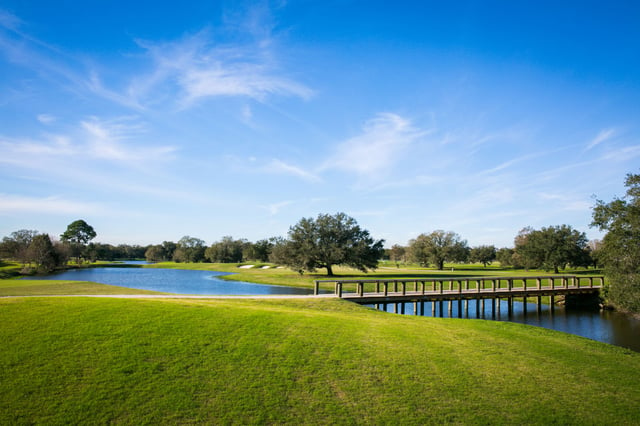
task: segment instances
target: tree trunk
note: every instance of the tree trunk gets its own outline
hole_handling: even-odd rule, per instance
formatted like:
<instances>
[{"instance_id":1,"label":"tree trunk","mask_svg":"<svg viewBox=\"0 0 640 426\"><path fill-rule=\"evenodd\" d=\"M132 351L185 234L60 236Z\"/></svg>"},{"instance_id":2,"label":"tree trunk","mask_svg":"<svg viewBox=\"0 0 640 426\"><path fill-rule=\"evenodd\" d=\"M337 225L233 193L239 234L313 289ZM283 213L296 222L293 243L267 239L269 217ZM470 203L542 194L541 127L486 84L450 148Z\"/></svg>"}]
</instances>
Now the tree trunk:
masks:
<instances>
[{"instance_id":1,"label":"tree trunk","mask_svg":"<svg viewBox=\"0 0 640 426\"><path fill-rule=\"evenodd\" d=\"M331 264L327 264L326 268L327 270L327 274L328 276L332 276L334 275L332 270L332 266Z\"/></svg>"},{"instance_id":2,"label":"tree trunk","mask_svg":"<svg viewBox=\"0 0 640 426\"><path fill-rule=\"evenodd\" d=\"M438 260L438 270L443 270L444 268L444 260Z\"/></svg>"}]
</instances>

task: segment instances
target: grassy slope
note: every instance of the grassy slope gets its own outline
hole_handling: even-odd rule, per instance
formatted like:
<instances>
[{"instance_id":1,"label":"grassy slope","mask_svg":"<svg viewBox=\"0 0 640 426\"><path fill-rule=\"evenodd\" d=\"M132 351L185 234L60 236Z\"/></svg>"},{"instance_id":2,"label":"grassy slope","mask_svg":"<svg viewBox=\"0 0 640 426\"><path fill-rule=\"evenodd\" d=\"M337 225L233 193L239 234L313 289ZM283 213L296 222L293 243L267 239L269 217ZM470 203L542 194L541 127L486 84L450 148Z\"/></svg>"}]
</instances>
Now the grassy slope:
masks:
<instances>
[{"instance_id":1,"label":"grassy slope","mask_svg":"<svg viewBox=\"0 0 640 426\"><path fill-rule=\"evenodd\" d=\"M189 423L392 424L473 423L545 424L554 423L595 424L635 424L640 417L640 354L554 331L501 322L396 316L370 310L338 300L131 300L68 298L0 299L0 338L3 343L0 355L0 423Z\"/></svg>"},{"instance_id":2,"label":"grassy slope","mask_svg":"<svg viewBox=\"0 0 640 426\"><path fill-rule=\"evenodd\" d=\"M46 295L61 295L130 294L163 294L158 292L123 287L90 282L57 280L43 280L11 279L9 280L0 280L0 296L23 296Z\"/></svg>"}]
</instances>

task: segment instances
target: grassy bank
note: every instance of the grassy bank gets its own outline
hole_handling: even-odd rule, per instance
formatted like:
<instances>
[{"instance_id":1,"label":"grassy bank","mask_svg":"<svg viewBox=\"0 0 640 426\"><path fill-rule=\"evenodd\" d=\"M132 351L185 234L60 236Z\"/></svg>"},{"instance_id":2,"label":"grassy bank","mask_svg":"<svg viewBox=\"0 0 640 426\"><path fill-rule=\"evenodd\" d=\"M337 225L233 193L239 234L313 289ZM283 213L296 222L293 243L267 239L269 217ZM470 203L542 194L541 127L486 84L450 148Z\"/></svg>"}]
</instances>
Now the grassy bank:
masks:
<instances>
[{"instance_id":1,"label":"grassy bank","mask_svg":"<svg viewBox=\"0 0 640 426\"><path fill-rule=\"evenodd\" d=\"M121 294L163 294L157 292L110 285L79 281L53 280L8 279L10 280L0 280L0 296L31 296L54 295L98 295Z\"/></svg>"},{"instance_id":2,"label":"grassy bank","mask_svg":"<svg viewBox=\"0 0 640 426\"><path fill-rule=\"evenodd\" d=\"M637 422L640 414L640 354L563 333L509 323L387 315L338 300L131 300L68 298L0 299L0 338L4 342L0 354L0 424L122 423L129 424L181 423L376 424L492 423L527 424L629 424Z\"/></svg>"}]
</instances>

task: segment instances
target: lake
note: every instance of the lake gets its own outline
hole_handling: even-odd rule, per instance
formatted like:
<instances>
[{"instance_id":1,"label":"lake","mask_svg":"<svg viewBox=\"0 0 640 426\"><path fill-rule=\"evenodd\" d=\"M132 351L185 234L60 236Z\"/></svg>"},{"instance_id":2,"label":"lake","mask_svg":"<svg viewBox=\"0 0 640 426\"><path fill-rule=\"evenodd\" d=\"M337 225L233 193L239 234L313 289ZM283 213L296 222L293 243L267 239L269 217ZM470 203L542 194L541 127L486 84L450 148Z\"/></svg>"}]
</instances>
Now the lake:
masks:
<instances>
[{"instance_id":1,"label":"lake","mask_svg":"<svg viewBox=\"0 0 640 426\"><path fill-rule=\"evenodd\" d=\"M220 277L229 273L210 271L124 267L110 267L73 270L34 279L49 279L89 281L126 287L178 294L209 295L309 295L313 293L312 289L223 280ZM513 313L509 316L506 301L502 301L494 317L491 310L491 304L488 300L483 311L477 317L475 301L471 301L459 311L457 302L452 304L451 315L446 302L441 310L437 302L435 315L439 317L466 318L475 318L515 322L553 329L628 348L640 352L640 320L631 316L609 311L598 311L568 310L563 307L554 307L553 312L550 305L541 305L541 312L537 312L537 305L529 303L525 312L523 303L514 303ZM405 303L404 314L413 315L413 303ZM430 302L425 302L425 315L432 316L432 306ZM393 312L393 304L387 304L387 312Z\"/></svg>"},{"instance_id":2,"label":"lake","mask_svg":"<svg viewBox=\"0 0 640 426\"><path fill-rule=\"evenodd\" d=\"M238 281L230 281L219 278L230 273L225 272L166 269L123 267L109 267L107 268L92 268L72 270L46 276L36 277L32 279L48 279L82 281L88 281L125 287L177 294L206 295L308 295L313 294L312 289L260 284Z\"/></svg>"},{"instance_id":3,"label":"lake","mask_svg":"<svg viewBox=\"0 0 640 426\"><path fill-rule=\"evenodd\" d=\"M509 316L507 301L503 299L493 313L490 300L485 301L484 311L481 304L476 307L476 300L469 300L466 305L462 302L459 310L457 301L452 303L450 312L448 302L441 305L435 301L435 317L482 319L513 322L537 326L569 333L634 350L640 353L640 319L614 311L587 310L554 306L542 303L539 313L537 303L527 303L525 311L523 303L514 302L512 314ZM386 311L415 315L413 303L404 303L395 308L393 304L387 304ZM424 316L434 316L432 302L424 302ZM419 303L417 313L423 315Z\"/></svg>"}]
</instances>

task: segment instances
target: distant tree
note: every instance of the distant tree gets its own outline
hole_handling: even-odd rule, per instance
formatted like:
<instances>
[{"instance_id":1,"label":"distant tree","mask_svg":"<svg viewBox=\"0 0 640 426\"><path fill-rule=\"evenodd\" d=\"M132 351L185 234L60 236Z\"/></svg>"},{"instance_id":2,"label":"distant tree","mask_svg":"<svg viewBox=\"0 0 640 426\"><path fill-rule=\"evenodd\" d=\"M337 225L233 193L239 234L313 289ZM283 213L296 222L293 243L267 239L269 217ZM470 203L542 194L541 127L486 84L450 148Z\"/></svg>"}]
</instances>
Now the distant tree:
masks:
<instances>
[{"instance_id":1,"label":"distant tree","mask_svg":"<svg viewBox=\"0 0 640 426\"><path fill-rule=\"evenodd\" d=\"M640 174L628 174L625 179L626 193L624 199L617 198L608 203L598 200L593 210L593 220L591 224L602 231L606 231L598 256L599 261L604 265L606 274L609 279L608 297L610 302L622 309L640 314Z\"/></svg>"},{"instance_id":2,"label":"distant tree","mask_svg":"<svg viewBox=\"0 0 640 426\"><path fill-rule=\"evenodd\" d=\"M221 241L214 243L208 248L205 251L204 257L213 263L237 263L242 262L244 249L247 242L246 240L235 240L230 236L224 236Z\"/></svg>"},{"instance_id":3,"label":"distant tree","mask_svg":"<svg viewBox=\"0 0 640 426\"><path fill-rule=\"evenodd\" d=\"M597 269L602 264L601 260L602 254L601 250L603 245L602 241L598 239L588 241L588 248L590 253L591 265L592 266Z\"/></svg>"},{"instance_id":4,"label":"distant tree","mask_svg":"<svg viewBox=\"0 0 640 426\"><path fill-rule=\"evenodd\" d=\"M482 263L485 267L490 264L495 260L497 255L495 246L491 245L482 245L471 248L470 253L470 257L471 261L476 262Z\"/></svg>"},{"instance_id":5,"label":"distant tree","mask_svg":"<svg viewBox=\"0 0 640 426\"><path fill-rule=\"evenodd\" d=\"M407 253L407 248L399 245L398 244L394 244L389 251L389 259L393 262L399 267L399 263L403 263L406 261Z\"/></svg>"},{"instance_id":6,"label":"distant tree","mask_svg":"<svg viewBox=\"0 0 640 426\"><path fill-rule=\"evenodd\" d=\"M442 230L436 230L429 234L422 234L409 242L409 249L413 260L424 266L431 264L435 265L437 269L442 270L446 261L455 262L466 261L469 251L466 240L464 240L457 234L453 232L446 232Z\"/></svg>"},{"instance_id":7,"label":"distant tree","mask_svg":"<svg viewBox=\"0 0 640 426\"><path fill-rule=\"evenodd\" d=\"M564 268L570 264L576 266L584 264L587 244L587 239L585 234L573 229L568 225L544 227L540 230L536 230L529 232L523 242L516 247L516 251L524 260L526 264L553 270L557 274L560 268Z\"/></svg>"},{"instance_id":8,"label":"distant tree","mask_svg":"<svg viewBox=\"0 0 640 426\"><path fill-rule=\"evenodd\" d=\"M165 258L162 260L169 260L173 259L173 256L175 251L177 247L177 243L170 241L163 241L162 246L163 249L165 253Z\"/></svg>"},{"instance_id":9,"label":"distant tree","mask_svg":"<svg viewBox=\"0 0 640 426\"><path fill-rule=\"evenodd\" d=\"M282 237L274 237L269 240L272 244L272 246L269 255L269 261L276 264L285 265L289 257L288 250L289 249L288 240ZM299 273L304 271L298 270Z\"/></svg>"},{"instance_id":10,"label":"distant tree","mask_svg":"<svg viewBox=\"0 0 640 426\"><path fill-rule=\"evenodd\" d=\"M375 269L384 251L383 245L384 240L375 240L371 238L368 231L360 228L356 220L343 213L338 213L334 215L320 214L316 219L310 218L303 218L295 225L290 228L286 242L282 242L280 247L273 246L276 256L282 264L300 272L307 271L312 272L319 268L326 268L328 276L333 276L333 266L344 265L358 269L364 272L370 269Z\"/></svg>"},{"instance_id":11,"label":"distant tree","mask_svg":"<svg viewBox=\"0 0 640 426\"><path fill-rule=\"evenodd\" d=\"M60 261L60 257L57 252L48 234L39 234L33 238L28 248L27 253L29 261L34 263L39 271L44 272L48 272L53 271Z\"/></svg>"},{"instance_id":12,"label":"distant tree","mask_svg":"<svg viewBox=\"0 0 640 426\"><path fill-rule=\"evenodd\" d=\"M513 258L515 251L511 248L504 247L497 250L496 255L496 259L500 264L501 267L515 267Z\"/></svg>"},{"instance_id":13,"label":"distant tree","mask_svg":"<svg viewBox=\"0 0 640 426\"><path fill-rule=\"evenodd\" d=\"M529 269L539 267L541 266L541 259L535 259L529 256L525 256L522 248L526 245L528 237L534 230L532 227L528 226L520 230L514 239L514 250L511 259L512 266L516 268L522 268Z\"/></svg>"},{"instance_id":14,"label":"distant tree","mask_svg":"<svg viewBox=\"0 0 640 426\"><path fill-rule=\"evenodd\" d=\"M167 260L167 255L163 246L161 245L150 245L145 252L145 259L149 262L159 262Z\"/></svg>"},{"instance_id":15,"label":"distant tree","mask_svg":"<svg viewBox=\"0 0 640 426\"><path fill-rule=\"evenodd\" d=\"M205 244L203 240L194 237L184 236L178 241L176 251L175 249L173 259L177 262L183 262L187 263L192 262L200 262L204 260Z\"/></svg>"},{"instance_id":16,"label":"distant tree","mask_svg":"<svg viewBox=\"0 0 640 426\"><path fill-rule=\"evenodd\" d=\"M22 229L11 233L9 237L4 237L0 245L0 255L4 258L16 260L25 266L29 260L27 251L33 239L38 233L38 231Z\"/></svg>"},{"instance_id":17,"label":"distant tree","mask_svg":"<svg viewBox=\"0 0 640 426\"><path fill-rule=\"evenodd\" d=\"M244 255L243 253L244 258L261 262L268 262L271 251L273 247L274 243L271 239L263 239L253 243L246 243L245 246Z\"/></svg>"},{"instance_id":18,"label":"distant tree","mask_svg":"<svg viewBox=\"0 0 640 426\"><path fill-rule=\"evenodd\" d=\"M76 259L78 264L81 263L82 252L86 244L97 235L94 229L83 220L77 220L68 225L67 230L60 236L62 241L70 246L72 254Z\"/></svg>"}]
</instances>

